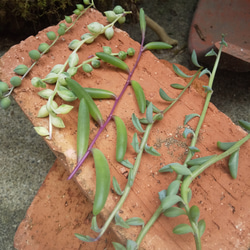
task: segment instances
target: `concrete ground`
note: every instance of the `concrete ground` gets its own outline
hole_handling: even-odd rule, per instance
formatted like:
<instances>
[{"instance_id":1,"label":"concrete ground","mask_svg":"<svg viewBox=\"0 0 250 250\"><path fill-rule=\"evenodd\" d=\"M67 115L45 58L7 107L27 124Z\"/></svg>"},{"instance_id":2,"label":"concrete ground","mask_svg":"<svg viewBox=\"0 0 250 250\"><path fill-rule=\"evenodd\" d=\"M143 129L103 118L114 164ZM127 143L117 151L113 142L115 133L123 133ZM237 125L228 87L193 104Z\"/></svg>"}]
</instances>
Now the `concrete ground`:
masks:
<instances>
[{"instance_id":1,"label":"concrete ground","mask_svg":"<svg viewBox=\"0 0 250 250\"><path fill-rule=\"evenodd\" d=\"M55 157L41 137L36 134L32 125L16 103L14 99L11 106L7 111L0 109L0 170L0 249L8 250L13 249L13 237L18 226L24 217L27 210L43 181L48 171L55 161ZM187 1L183 0L168 1L166 0L156 1L144 0L143 6L146 13L152 18L164 27L171 37L178 40L179 44L176 50L178 53L165 52L160 54L155 55L174 63L179 63L184 65L190 67L189 55L187 49L187 42L189 29L193 14L198 0ZM217 73L212 102L216 105L218 109L225 113L236 123L238 119L242 119L250 121L250 74L221 71ZM139 24L128 27L124 27L134 39L139 41L140 37ZM159 39L152 31L148 30L146 41L151 41ZM6 44L4 51L9 47ZM1 51L1 55L5 52Z\"/></svg>"}]
</instances>

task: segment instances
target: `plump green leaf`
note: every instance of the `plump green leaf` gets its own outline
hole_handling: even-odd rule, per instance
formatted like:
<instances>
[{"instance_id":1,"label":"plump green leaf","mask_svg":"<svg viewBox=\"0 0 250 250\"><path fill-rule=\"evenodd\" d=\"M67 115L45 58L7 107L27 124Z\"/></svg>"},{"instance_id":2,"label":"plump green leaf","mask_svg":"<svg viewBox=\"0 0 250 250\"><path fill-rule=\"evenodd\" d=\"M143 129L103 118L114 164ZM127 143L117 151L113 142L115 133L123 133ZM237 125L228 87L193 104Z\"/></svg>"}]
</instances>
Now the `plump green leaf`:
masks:
<instances>
[{"instance_id":1,"label":"plump green leaf","mask_svg":"<svg viewBox=\"0 0 250 250\"><path fill-rule=\"evenodd\" d=\"M123 193L123 191L122 191L118 182L116 178L113 176L113 186L116 193L121 196Z\"/></svg>"},{"instance_id":2,"label":"plump green leaf","mask_svg":"<svg viewBox=\"0 0 250 250\"><path fill-rule=\"evenodd\" d=\"M217 147L222 150L225 151L227 150L235 144L237 142L222 142L218 141L217 143Z\"/></svg>"},{"instance_id":3,"label":"plump green leaf","mask_svg":"<svg viewBox=\"0 0 250 250\"><path fill-rule=\"evenodd\" d=\"M70 69L71 67L75 67L78 63L79 61L79 57L77 53L75 52L74 52L69 56L68 61Z\"/></svg>"},{"instance_id":4,"label":"plump green leaf","mask_svg":"<svg viewBox=\"0 0 250 250\"><path fill-rule=\"evenodd\" d=\"M118 58L114 56L108 54L104 52L100 52L96 53L97 58L98 57L105 62L106 62L123 70L127 72L128 74L129 72L130 71L128 66L125 62Z\"/></svg>"},{"instance_id":5,"label":"plump green leaf","mask_svg":"<svg viewBox=\"0 0 250 250\"><path fill-rule=\"evenodd\" d=\"M154 156L160 156L161 154L151 146L148 146L146 143L144 150L145 148L145 151L149 154L153 155Z\"/></svg>"},{"instance_id":6,"label":"plump green leaf","mask_svg":"<svg viewBox=\"0 0 250 250\"><path fill-rule=\"evenodd\" d=\"M22 64L21 64L17 66L14 70L15 73L22 76L27 72L28 68L26 65Z\"/></svg>"},{"instance_id":7,"label":"plump green leaf","mask_svg":"<svg viewBox=\"0 0 250 250\"><path fill-rule=\"evenodd\" d=\"M173 46L164 42L149 42L151 43L147 43L144 47L143 50L154 50L167 49L171 49L172 47Z\"/></svg>"},{"instance_id":8,"label":"plump green leaf","mask_svg":"<svg viewBox=\"0 0 250 250\"><path fill-rule=\"evenodd\" d=\"M187 164L190 166L201 165L212 158L213 157L217 155L209 155L211 156L207 156L194 159L188 161Z\"/></svg>"},{"instance_id":9,"label":"plump green leaf","mask_svg":"<svg viewBox=\"0 0 250 250\"><path fill-rule=\"evenodd\" d=\"M239 120L239 123L241 127L247 130L250 130L250 122L248 122L243 120Z\"/></svg>"},{"instance_id":10,"label":"plump green leaf","mask_svg":"<svg viewBox=\"0 0 250 250\"><path fill-rule=\"evenodd\" d=\"M166 101L171 102L175 100L175 99L169 97L166 93L162 88L160 88L159 93L161 98Z\"/></svg>"},{"instance_id":11,"label":"plump green leaf","mask_svg":"<svg viewBox=\"0 0 250 250\"><path fill-rule=\"evenodd\" d=\"M143 133L144 131L141 126L141 124L139 120L133 112L132 117L132 121L134 126L139 132Z\"/></svg>"},{"instance_id":12,"label":"plump green leaf","mask_svg":"<svg viewBox=\"0 0 250 250\"><path fill-rule=\"evenodd\" d=\"M173 233L178 234L194 233L193 232L193 230L191 226L187 224L181 224L177 225L173 230Z\"/></svg>"},{"instance_id":13,"label":"plump green leaf","mask_svg":"<svg viewBox=\"0 0 250 250\"><path fill-rule=\"evenodd\" d=\"M193 77L186 74L181 70L174 64L173 63L173 68L176 74L184 78L186 78Z\"/></svg>"},{"instance_id":14,"label":"plump green leaf","mask_svg":"<svg viewBox=\"0 0 250 250\"><path fill-rule=\"evenodd\" d=\"M206 225L205 221L203 219L199 221L198 224L199 233L200 237L202 236L205 231Z\"/></svg>"},{"instance_id":15,"label":"plump green leaf","mask_svg":"<svg viewBox=\"0 0 250 250\"><path fill-rule=\"evenodd\" d=\"M118 212L115 216L115 224L120 226L124 228L129 228L130 227L118 214Z\"/></svg>"},{"instance_id":16,"label":"plump green leaf","mask_svg":"<svg viewBox=\"0 0 250 250\"><path fill-rule=\"evenodd\" d=\"M186 125L189 121L195 117L200 117L200 115L195 113L193 113L185 116L184 125Z\"/></svg>"},{"instance_id":17,"label":"plump green leaf","mask_svg":"<svg viewBox=\"0 0 250 250\"><path fill-rule=\"evenodd\" d=\"M135 94L138 106L141 113L144 113L146 108L146 101L144 92L141 86L137 81L131 80L131 84Z\"/></svg>"},{"instance_id":18,"label":"plump green leaf","mask_svg":"<svg viewBox=\"0 0 250 250\"><path fill-rule=\"evenodd\" d=\"M140 9L139 19L140 23L140 27L142 35L145 36L146 28L146 23L144 10L141 8Z\"/></svg>"},{"instance_id":19,"label":"plump green leaf","mask_svg":"<svg viewBox=\"0 0 250 250\"><path fill-rule=\"evenodd\" d=\"M126 220L126 223L131 226L144 226L144 222L143 219L142 219L138 217L132 217L134 218L130 218Z\"/></svg>"},{"instance_id":20,"label":"plump green leaf","mask_svg":"<svg viewBox=\"0 0 250 250\"><path fill-rule=\"evenodd\" d=\"M194 205L190 208L189 212L189 216L193 222L197 223L199 219L200 213L200 212L199 208L195 205Z\"/></svg>"},{"instance_id":21,"label":"plump green leaf","mask_svg":"<svg viewBox=\"0 0 250 250\"><path fill-rule=\"evenodd\" d=\"M229 162L229 170L231 175L233 179L236 179L238 170L239 153L239 150L236 151L230 155Z\"/></svg>"},{"instance_id":22,"label":"plump green leaf","mask_svg":"<svg viewBox=\"0 0 250 250\"><path fill-rule=\"evenodd\" d=\"M175 84L171 84L170 86L175 89L181 89L181 90L185 88L186 87L180 84L174 83Z\"/></svg>"},{"instance_id":23,"label":"plump green leaf","mask_svg":"<svg viewBox=\"0 0 250 250\"><path fill-rule=\"evenodd\" d=\"M168 217L176 217L181 215L185 215L186 213L184 210L178 207L172 207L168 208L168 209L164 211L164 215Z\"/></svg>"}]
</instances>

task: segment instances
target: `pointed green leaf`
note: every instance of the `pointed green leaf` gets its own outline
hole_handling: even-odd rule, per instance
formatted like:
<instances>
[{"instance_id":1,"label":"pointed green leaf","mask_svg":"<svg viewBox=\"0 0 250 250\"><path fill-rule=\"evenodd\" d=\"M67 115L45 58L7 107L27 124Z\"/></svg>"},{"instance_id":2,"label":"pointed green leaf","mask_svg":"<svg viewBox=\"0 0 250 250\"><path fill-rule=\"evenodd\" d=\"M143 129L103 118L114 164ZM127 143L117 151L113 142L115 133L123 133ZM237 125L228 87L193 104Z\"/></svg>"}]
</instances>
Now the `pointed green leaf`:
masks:
<instances>
[{"instance_id":1,"label":"pointed green leaf","mask_svg":"<svg viewBox=\"0 0 250 250\"><path fill-rule=\"evenodd\" d=\"M161 110L157 108L154 104L152 104L153 108L153 112L158 113L162 112L161 111ZM146 101L146 104L147 108L150 103L147 99Z\"/></svg>"},{"instance_id":2,"label":"pointed green leaf","mask_svg":"<svg viewBox=\"0 0 250 250\"><path fill-rule=\"evenodd\" d=\"M59 117L51 115L50 114L51 121L53 125L54 126L58 128L65 128L65 126L63 120Z\"/></svg>"},{"instance_id":3,"label":"pointed green leaf","mask_svg":"<svg viewBox=\"0 0 250 250\"><path fill-rule=\"evenodd\" d=\"M134 149L136 153L139 153L139 142L137 137L137 133L136 132L133 136L132 143L131 144Z\"/></svg>"},{"instance_id":4,"label":"pointed green leaf","mask_svg":"<svg viewBox=\"0 0 250 250\"><path fill-rule=\"evenodd\" d=\"M162 167L159 171L160 172L171 172L172 174L173 170L171 167L171 164L173 163L166 165Z\"/></svg>"},{"instance_id":5,"label":"pointed green leaf","mask_svg":"<svg viewBox=\"0 0 250 250\"><path fill-rule=\"evenodd\" d=\"M194 233L193 232L193 230L190 225L186 224L181 224L177 225L173 230L173 233L178 234Z\"/></svg>"},{"instance_id":6,"label":"pointed green leaf","mask_svg":"<svg viewBox=\"0 0 250 250\"><path fill-rule=\"evenodd\" d=\"M74 106L69 105L65 104L63 104L56 109L53 111L57 114L66 114L70 112L74 107Z\"/></svg>"},{"instance_id":7,"label":"pointed green leaf","mask_svg":"<svg viewBox=\"0 0 250 250\"><path fill-rule=\"evenodd\" d=\"M199 78L204 75L207 74L210 76L211 76L211 72L206 68L207 69L202 70L200 74L199 73Z\"/></svg>"},{"instance_id":8,"label":"pointed green leaf","mask_svg":"<svg viewBox=\"0 0 250 250\"><path fill-rule=\"evenodd\" d=\"M166 196L161 202L161 206L163 211L164 211L169 208L173 206L174 205L179 202L183 202L182 198L180 196L174 195L169 195L171 196Z\"/></svg>"},{"instance_id":9,"label":"pointed green leaf","mask_svg":"<svg viewBox=\"0 0 250 250\"><path fill-rule=\"evenodd\" d=\"M158 191L158 195L161 202L167 195L167 191L165 188L163 191L162 189L159 193Z\"/></svg>"},{"instance_id":10,"label":"pointed green leaf","mask_svg":"<svg viewBox=\"0 0 250 250\"><path fill-rule=\"evenodd\" d=\"M120 226L124 228L129 228L130 226L117 214L119 213L116 213L115 218L115 224Z\"/></svg>"},{"instance_id":11,"label":"pointed green leaf","mask_svg":"<svg viewBox=\"0 0 250 250\"><path fill-rule=\"evenodd\" d=\"M195 113L193 113L185 116L184 125L186 125L189 121L195 117L200 117L200 115Z\"/></svg>"},{"instance_id":12,"label":"pointed green leaf","mask_svg":"<svg viewBox=\"0 0 250 250\"><path fill-rule=\"evenodd\" d=\"M192 173L187 167L178 163L174 163L169 166L178 174L185 175L191 175Z\"/></svg>"},{"instance_id":13,"label":"pointed green leaf","mask_svg":"<svg viewBox=\"0 0 250 250\"><path fill-rule=\"evenodd\" d=\"M218 141L217 143L217 147L222 150L225 151L227 150L235 144L237 142L222 142Z\"/></svg>"},{"instance_id":14,"label":"pointed green leaf","mask_svg":"<svg viewBox=\"0 0 250 250\"><path fill-rule=\"evenodd\" d=\"M210 51L205 54L205 57L212 56L217 56L217 54L214 50L213 47Z\"/></svg>"},{"instance_id":15,"label":"pointed green leaf","mask_svg":"<svg viewBox=\"0 0 250 250\"><path fill-rule=\"evenodd\" d=\"M95 238L93 238L87 235L83 235L75 233L75 236L82 241L87 242L94 242L95 240Z\"/></svg>"},{"instance_id":16,"label":"pointed green leaf","mask_svg":"<svg viewBox=\"0 0 250 250\"><path fill-rule=\"evenodd\" d=\"M141 124L145 124L146 125L150 123L148 122L147 118L143 118L139 119L139 120Z\"/></svg>"},{"instance_id":17,"label":"pointed green leaf","mask_svg":"<svg viewBox=\"0 0 250 250\"><path fill-rule=\"evenodd\" d=\"M185 88L186 87L180 84L174 83L175 84L171 84L170 86L175 89L181 89L181 90Z\"/></svg>"},{"instance_id":18,"label":"pointed green leaf","mask_svg":"<svg viewBox=\"0 0 250 250\"><path fill-rule=\"evenodd\" d=\"M39 91L38 94L39 96L45 99L47 99L55 92L53 90L49 89L44 89L46 90Z\"/></svg>"},{"instance_id":19,"label":"pointed green leaf","mask_svg":"<svg viewBox=\"0 0 250 250\"><path fill-rule=\"evenodd\" d=\"M188 128L185 128L184 132L183 133L183 137L186 138L187 138L188 134L193 134L191 135L195 136L195 134L193 130Z\"/></svg>"},{"instance_id":20,"label":"pointed green leaf","mask_svg":"<svg viewBox=\"0 0 250 250\"><path fill-rule=\"evenodd\" d=\"M128 239L127 241L126 248L128 250L137 250L138 248L137 243L134 241Z\"/></svg>"},{"instance_id":21,"label":"pointed green leaf","mask_svg":"<svg viewBox=\"0 0 250 250\"><path fill-rule=\"evenodd\" d=\"M143 219L142 219L138 217L132 217L134 218L130 218L126 220L126 223L131 226L144 226L144 222Z\"/></svg>"},{"instance_id":22,"label":"pointed green leaf","mask_svg":"<svg viewBox=\"0 0 250 250\"><path fill-rule=\"evenodd\" d=\"M180 180L175 180L169 184L166 194L167 196L172 195L176 195L178 193L181 182Z\"/></svg>"},{"instance_id":23,"label":"pointed green leaf","mask_svg":"<svg viewBox=\"0 0 250 250\"><path fill-rule=\"evenodd\" d=\"M35 131L41 136L48 136L49 135L49 131L44 127L34 127Z\"/></svg>"},{"instance_id":24,"label":"pointed green leaf","mask_svg":"<svg viewBox=\"0 0 250 250\"><path fill-rule=\"evenodd\" d=\"M127 160L124 160L120 162L122 165L126 167L131 169L132 168L135 166Z\"/></svg>"},{"instance_id":25,"label":"pointed green leaf","mask_svg":"<svg viewBox=\"0 0 250 250\"><path fill-rule=\"evenodd\" d=\"M164 211L164 215L168 217L176 217L181 215L185 215L186 213L184 210L178 207L172 207L168 208L168 209Z\"/></svg>"},{"instance_id":26,"label":"pointed green leaf","mask_svg":"<svg viewBox=\"0 0 250 250\"><path fill-rule=\"evenodd\" d=\"M201 152L200 151L197 147L191 146L190 145L189 149L193 154L197 152Z\"/></svg>"},{"instance_id":27,"label":"pointed green leaf","mask_svg":"<svg viewBox=\"0 0 250 250\"><path fill-rule=\"evenodd\" d=\"M151 102L150 102L146 110L146 117L149 123L153 123L153 107Z\"/></svg>"},{"instance_id":28,"label":"pointed green leaf","mask_svg":"<svg viewBox=\"0 0 250 250\"><path fill-rule=\"evenodd\" d=\"M198 63L197 56L195 50L193 50L191 57L192 62L195 66L200 67L202 66Z\"/></svg>"},{"instance_id":29,"label":"pointed green leaf","mask_svg":"<svg viewBox=\"0 0 250 250\"><path fill-rule=\"evenodd\" d=\"M174 64L173 63L173 68L176 74L184 78L188 78L193 76L191 75L192 76L187 75Z\"/></svg>"},{"instance_id":30,"label":"pointed green leaf","mask_svg":"<svg viewBox=\"0 0 250 250\"><path fill-rule=\"evenodd\" d=\"M121 189L119 184L118 183L117 179L113 176L113 186L116 193L121 196L123 193L123 191Z\"/></svg>"},{"instance_id":31,"label":"pointed green leaf","mask_svg":"<svg viewBox=\"0 0 250 250\"><path fill-rule=\"evenodd\" d=\"M210 93L214 91L210 88L212 87L206 86L201 86L205 89L205 93Z\"/></svg>"},{"instance_id":32,"label":"pointed green leaf","mask_svg":"<svg viewBox=\"0 0 250 250\"><path fill-rule=\"evenodd\" d=\"M169 97L166 93L161 87L159 91L160 96L163 100L171 102L175 100L175 99Z\"/></svg>"},{"instance_id":33,"label":"pointed green leaf","mask_svg":"<svg viewBox=\"0 0 250 250\"><path fill-rule=\"evenodd\" d=\"M102 231L101 230L98 226L96 218L96 216L93 216L91 224L91 229L96 232L98 233Z\"/></svg>"},{"instance_id":34,"label":"pointed green leaf","mask_svg":"<svg viewBox=\"0 0 250 250\"><path fill-rule=\"evenodd\" d=\"M134 126L139 132L143 133L144 131L141 126L141 124L139 120L133 112L132 117L132 121Z\"/></svg>"},{"instance_id":35,"label":"pointed green leaf","mask_svg":"<svg viewBox=\"0 0 250 250\"><path fill-rule=\"evenodd\" d=\"M145 151L149 154L153 155L154 156L160 156L161 154L151 146L151 147L146 144L144 150L145 148Z\"/></svg>"}]
</instances>

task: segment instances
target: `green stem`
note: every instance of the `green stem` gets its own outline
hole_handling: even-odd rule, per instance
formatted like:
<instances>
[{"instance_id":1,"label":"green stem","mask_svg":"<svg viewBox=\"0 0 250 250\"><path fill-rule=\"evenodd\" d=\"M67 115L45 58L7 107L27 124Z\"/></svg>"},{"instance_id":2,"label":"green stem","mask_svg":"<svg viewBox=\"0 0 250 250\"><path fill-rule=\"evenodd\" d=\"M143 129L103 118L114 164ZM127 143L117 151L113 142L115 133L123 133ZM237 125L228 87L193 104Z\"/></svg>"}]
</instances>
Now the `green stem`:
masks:
<instances>
[{"instance_id":1,"label":"green stem","mask_svg":"<svg viewBox=\"0 0 250 250\"><path fill-rule=\"evenodd\" d=\"M144 227L143 227L136 240L137 246L138 248L141 243L141 242L151 227L156 221L162 213L162 209L161 204L157 209L153 215Z\"/></svg>"},{"instance_id":2,"label":"green stem","mask_svg":"<svg viewBox=\"0 0 250 250\"><path fill-rule=\"evenodd\" d=\"M231 147L226 151L219 155L216 155L206 162L204 163L190 175L191 176L186 177L181 186L181 196L185 203L188 203L188 188L192 181L198 176L207 168L211 165L221 160L230 155L239 149L241 145L245 143L246 141L250 139L250 134L249 134L237 142Z\"/></svg>"},{"instance_id":3,"label":"green stem","mask_svg":"<svg viewBox=\"0 0 250 250\"><path fill-rule=\"evenodd\" d=\"M123 192L123 194L118 202L112 212L103 226L100 233L97 238L97 241L103 235L112 221L115 216L119 211L126 199L130 191L132 186L130 181L128 181ZM144 148L148 139L153 124L149 124L146 128L145 132L143 136L139 151L136 160L134 164L134 167L130 170L133 181L134 180L139 168Z\"/></svg>"},{"instance_id":4,"label":"green stem","mask_svg":"<svg viewBox=\"0 0 250 250\"><path fill-rule=\"evenodd\" d=\"M178 96L172 103L171 101L171 104L162 111L163 114L167 112L181 97L184 93L191 85L197 76L203 68L202 66L194 75L187 85L185 87Z\"/></svg>"}]
</instances>

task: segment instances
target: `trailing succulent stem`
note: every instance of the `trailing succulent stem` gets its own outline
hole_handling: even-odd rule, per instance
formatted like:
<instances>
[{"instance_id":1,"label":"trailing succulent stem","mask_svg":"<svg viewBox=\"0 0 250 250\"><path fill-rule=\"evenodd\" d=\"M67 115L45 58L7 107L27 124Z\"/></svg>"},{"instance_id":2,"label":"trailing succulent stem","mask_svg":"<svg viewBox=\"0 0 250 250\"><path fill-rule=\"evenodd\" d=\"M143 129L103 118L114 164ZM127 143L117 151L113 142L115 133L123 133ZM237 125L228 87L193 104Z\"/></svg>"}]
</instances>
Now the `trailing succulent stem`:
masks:
<instances>
[{"instance_id":1,"label":"trailing succulent stem","mask_svg":"<svg viewBox=\"0 0 250 250\"><path fill-rule=\"evenodd\" d=\"M210 77L208 86L204 86L207 95L201 115L195 114L187 115L184 122L184 126L193 118L199 116L199 121L194 132L187 127L182 135L186 138L189 133L193 136L186 159L183 165L176 163L169 164L160 169L160 172L171 172L175 171L177 174L176 180L170 184L167 190L164 190L159 193L161 204L146 225L141 231L136 241L138 246L149 229L162 213L168 217L175 217L183 214L187 214L190 224L183 224L177 225L172 231L177 234L193 233L197 250L201 249L201 237L205 230L205 220L199 220L200 212L198 207L196 206L189 207L189 203L191 199L192 193L190 187L189 187L193 180L201 174L206 168L228 156L230 156L229 165L230 172L233 178L236 178L238 165L239 150L243 143L250 139L250 133L238 142L226 143L217 142L219 148L225 151L225 152L219 155L212 155L196 159L192 159L195 152L200 152L196 145L199 133L205 117L212 94L212 88L215 75L219 62L223 46L227 46L223 35L221 43L221 46L217 55L212 51L207 54L207 56L216 55L216 59L212 73L211 73L206 69L200 73L201 67L194 76L196 76L198 72L201 75L205 73L209 73ZM163 208L164 201L171 196L172 190L177 194L179 187L176 190L176 185L172 185L177 181L181 181L180 188L181 191L179 196L180 200L176 200L174 204L178 204L181 206L166 206ZM195 65L199 67L200 66L197 60L195 52L192 52L192 60ZM250 129L249 123L241 120L240 123L245 129ZM188 77L184 73L179 71L175 66L174 68L176 73L181 76ZM185 210L181 209L182 206ZM180 86L174 86L180 88Z\"/></svg>"}]
</instances>

